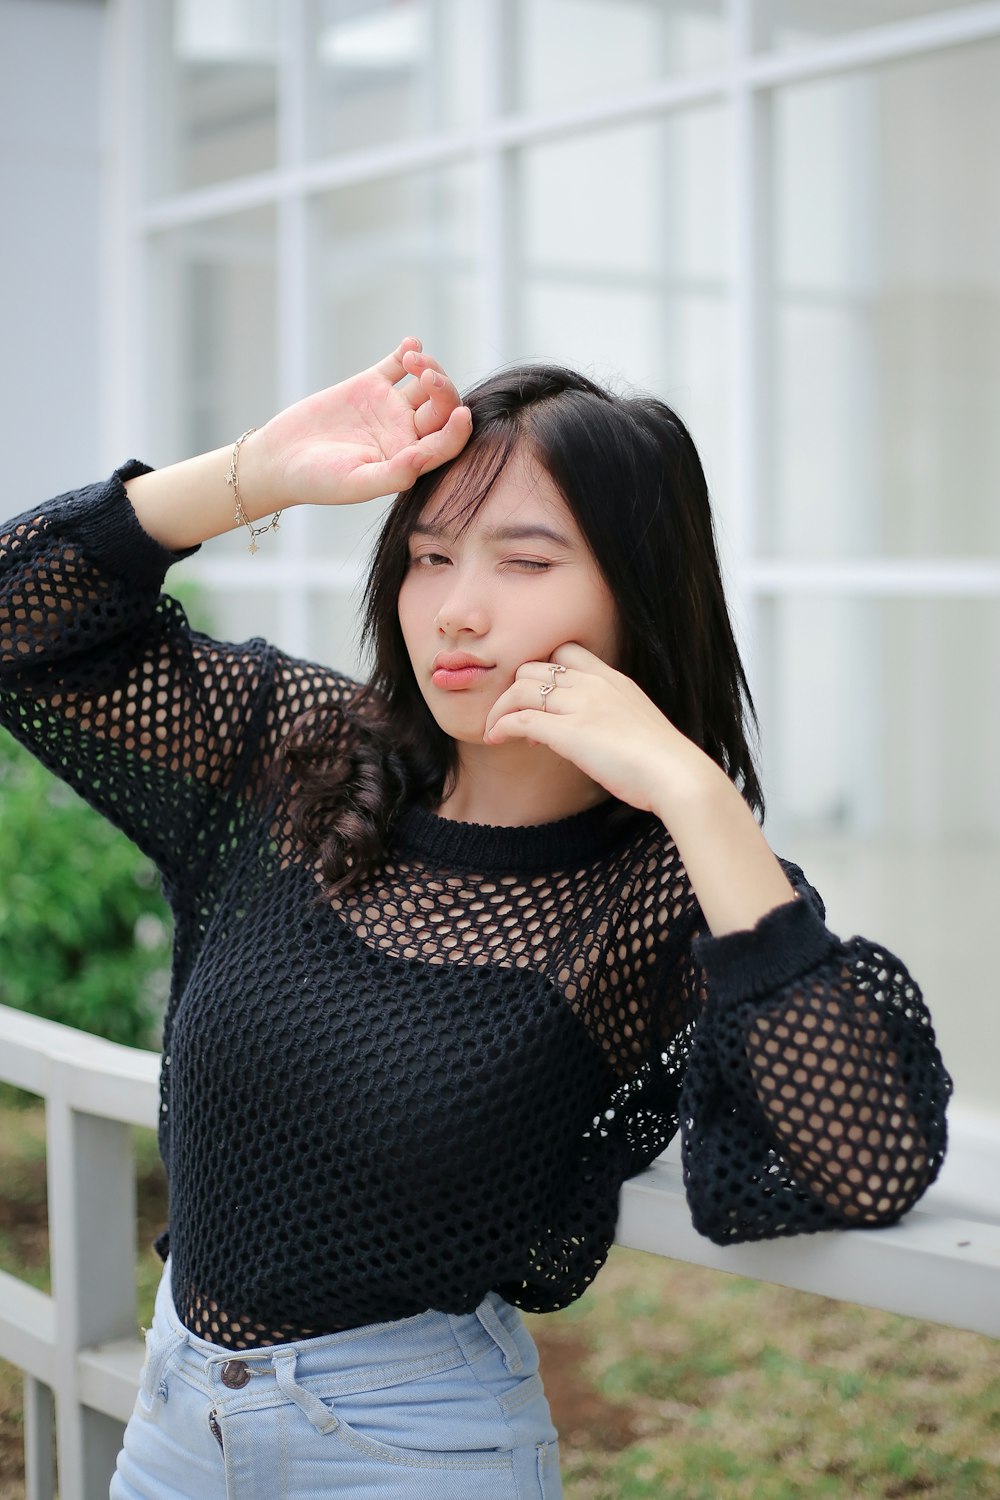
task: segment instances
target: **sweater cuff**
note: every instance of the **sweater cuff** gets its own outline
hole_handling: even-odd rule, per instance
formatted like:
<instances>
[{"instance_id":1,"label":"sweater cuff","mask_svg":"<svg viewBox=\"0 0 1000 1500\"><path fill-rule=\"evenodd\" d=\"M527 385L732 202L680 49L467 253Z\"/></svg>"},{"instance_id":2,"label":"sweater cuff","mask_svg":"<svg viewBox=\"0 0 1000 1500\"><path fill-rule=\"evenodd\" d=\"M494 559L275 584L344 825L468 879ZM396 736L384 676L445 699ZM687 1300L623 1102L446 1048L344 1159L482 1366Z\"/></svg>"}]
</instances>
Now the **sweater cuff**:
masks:
<instances>
[{"instance_id":1,"label":"sweater cuff","mask_svg":"<svg viewBox=\"0 0 1000 1500\"><path fill-rule=\"evenodd\" d=\"M811 902L800 895L765 914L751 930L729 933L717 938L706 934L695 939L692 946L694 958L706 971L710 999L726 1004L756 999L775 992L818 966L837 947L838 939L829 930Z\"/></svg>"},{"instance_id":2,"label":"sweater cuff","mask_svg":"<svg viewBox=\"0 0 1000 1500\"><path fill-rule=\"evenodd\" d=\"M158 589L169 567L174 563L192 555L200 549L200 544L175 552L164 547L142 527L132 507L124 486L126 480L151 471L151 467L136 460L130 460L115 470L110 479L78 493L80 503L69 512L70 529L88 555L108 571L147 587Z\"/></svg>"}]
</instances>

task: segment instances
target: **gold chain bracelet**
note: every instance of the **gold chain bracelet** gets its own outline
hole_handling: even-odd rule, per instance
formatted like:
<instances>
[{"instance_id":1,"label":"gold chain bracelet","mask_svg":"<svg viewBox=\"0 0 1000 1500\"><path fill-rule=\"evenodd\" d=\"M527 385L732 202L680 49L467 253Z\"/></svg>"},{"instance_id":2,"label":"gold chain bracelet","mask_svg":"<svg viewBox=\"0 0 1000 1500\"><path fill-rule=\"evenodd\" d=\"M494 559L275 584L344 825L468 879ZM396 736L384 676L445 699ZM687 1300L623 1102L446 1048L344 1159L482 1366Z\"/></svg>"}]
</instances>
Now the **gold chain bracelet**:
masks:
<instances>
[{"instance_id":1,"label":"gold chain bracelet","mask_svg":"<svg viewBox=\"0 0 1000 1500\"><path fill-rule=\"evenodd\" d=\"M226 476L226 483L233 488L235 504L235 526L247 525L250 533L249 553L254 554L258 551L257 536L271 530L278 531L281 509L276 511L271 521L265 525L255 528L251 523L243 508L240 493L238 471L238 456L241 445L257 429L251 426L239 436L234 445L229 467Z\"/></svg>"}]
</instances>

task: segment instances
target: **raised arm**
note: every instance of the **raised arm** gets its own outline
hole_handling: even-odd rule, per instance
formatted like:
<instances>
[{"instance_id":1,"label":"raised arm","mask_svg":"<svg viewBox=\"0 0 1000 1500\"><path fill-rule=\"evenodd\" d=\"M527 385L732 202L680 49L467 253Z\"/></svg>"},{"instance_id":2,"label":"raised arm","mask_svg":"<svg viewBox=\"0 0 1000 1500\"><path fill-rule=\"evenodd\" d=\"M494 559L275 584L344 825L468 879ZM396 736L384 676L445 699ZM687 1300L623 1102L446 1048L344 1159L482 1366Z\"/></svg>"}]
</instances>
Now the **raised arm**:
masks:
<instances>
[{"instance_id":1,"label":"raised arm","mask_svg":"<svg viewBox=\"0 0 1000 1500\"><path fill-rule=\"evenodd\" d=\"M139 463L126 465L105 482L81 488L27 511L0 529L0 723L146 851L172 881L208 848L225 802L251 757L260 758L293 720L297 697L337 696L345 683L337 674L289 660L258 638L235 647L191 630L180 604L160 590L168 566L233 524L232 493L225 481L230 449L151 472ZM437 365L408 340L377 366L283 411L243 445L241 475L244 509L252 517L291 503L355 503L377 497L458 452L471 430L468 413Z\"/></svg>"},{"instance_id":2,"label":"raised arm","mask_svg":"<svg viewBox=\"0 0 1000 1500\"><path fill-rule=\"evenodd\" d=\"M296 504L336 505L362 503L408 487L419 474L457 455L471 432L471 415L439 364L420 349L419 341L408 337L391 354L360 374L308 397L279 413L242 443L238 460L240 496L245 514L252 523ZM231 445L163 469L129 478L126 488L135 513L144 530L169 550L182 551L234 528L234 494L227 480L232 452Z\"/></svg>"}]
</instances>

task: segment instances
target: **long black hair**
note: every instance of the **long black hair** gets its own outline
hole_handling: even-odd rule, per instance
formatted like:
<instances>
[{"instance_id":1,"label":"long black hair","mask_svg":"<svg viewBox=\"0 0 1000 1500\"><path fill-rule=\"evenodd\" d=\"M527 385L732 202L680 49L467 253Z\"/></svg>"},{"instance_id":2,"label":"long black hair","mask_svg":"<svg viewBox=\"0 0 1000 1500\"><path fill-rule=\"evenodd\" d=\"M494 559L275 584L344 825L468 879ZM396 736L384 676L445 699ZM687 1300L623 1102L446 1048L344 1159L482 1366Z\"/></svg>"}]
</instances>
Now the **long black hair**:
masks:
<instances>
[{"instance_id":1,"label":"long black hair","mask_svg":"<svg viewBox=\"0 0 1000 1500\"><path fill-rule=\"evenodd\" d=\"M638 685L676 727L723 769L761 819L765 805L747 733L758 734L758 722L725 600L706 479L693 440L672 408L650 395L618 396L575 371L546 363L502 369L477 385L464 398L472 413L472 434L463 452L395 497L374 549L364 592L361 643L373 662L369 678L345 708L311 710L295 722L279 754L297 784L290 810L296 835L319 853L323 885L318 900L347 889L381 864L390 823L407 799L434 809L453 791L459 764L457 743L438 727L418 687L399 623L397 601L409 564L409 536L429 501L452 471L458 471L449 504L450 519L467 529L511 458L524 453L541 466L561 493L597 563L617 605L622 657L615 665ZM353 733L333 732L346 718Z\"/></svg>"}]
</instances>

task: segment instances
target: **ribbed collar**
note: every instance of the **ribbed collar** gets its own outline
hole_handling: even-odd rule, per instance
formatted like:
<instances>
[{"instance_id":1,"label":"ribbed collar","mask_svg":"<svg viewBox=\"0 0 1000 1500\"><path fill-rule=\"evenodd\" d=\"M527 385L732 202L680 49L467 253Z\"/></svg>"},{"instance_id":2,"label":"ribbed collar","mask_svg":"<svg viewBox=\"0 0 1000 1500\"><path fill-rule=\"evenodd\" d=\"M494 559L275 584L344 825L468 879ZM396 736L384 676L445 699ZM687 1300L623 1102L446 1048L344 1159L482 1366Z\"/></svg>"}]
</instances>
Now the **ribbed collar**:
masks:
<instances>
[{"instance_id":1,"label":"ribbed collar","mask_svg":"<svg viewBox=\"0 0 1000 1500\"><path fill-rule=\"evenodd\" d=\"M523 872L578 867L625 840L626 833L636 830L642 820L650 821L651 816L611 797L586 810L552 822L523 826L492 825L449 820L413 803L407 804L396 819L394 842L399 853L418 855L438 867Z\"/></svg>"}]
</instances>

